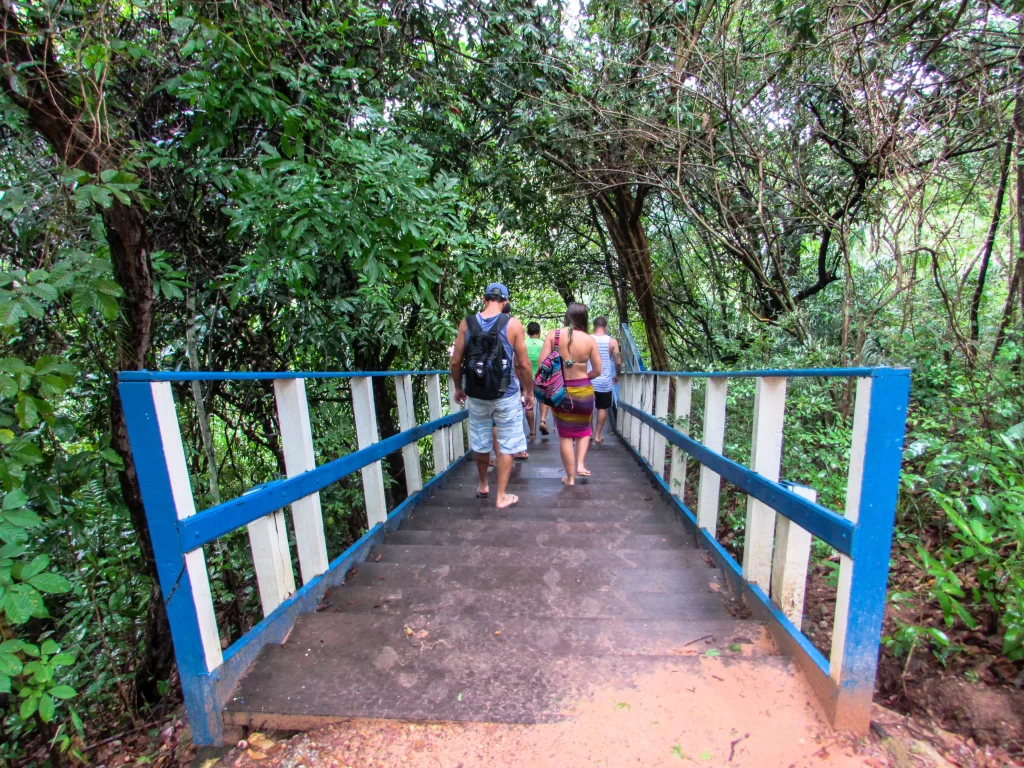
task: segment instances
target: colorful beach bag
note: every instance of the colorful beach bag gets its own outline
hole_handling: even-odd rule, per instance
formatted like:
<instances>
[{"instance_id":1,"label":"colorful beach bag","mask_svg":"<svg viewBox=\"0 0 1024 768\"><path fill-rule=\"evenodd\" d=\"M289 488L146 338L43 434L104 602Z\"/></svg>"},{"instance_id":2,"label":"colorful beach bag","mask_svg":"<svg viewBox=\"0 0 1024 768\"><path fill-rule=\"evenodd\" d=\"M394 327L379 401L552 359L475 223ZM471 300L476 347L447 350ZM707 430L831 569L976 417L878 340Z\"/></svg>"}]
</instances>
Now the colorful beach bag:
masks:
<instances>
[{"instance_id":1,"label":"colorful beach bag","mask_svg":"<svg viewBox=\"0 0 1024 768\"><path fill-rule=\"evenodd\" d=\"M556 408L564 401L567 395L564 380L562 359L558 350L560 329L555 331L554 348L539 366L534 385L535 398L543 403Z\"/></svg>"}]
</instances>

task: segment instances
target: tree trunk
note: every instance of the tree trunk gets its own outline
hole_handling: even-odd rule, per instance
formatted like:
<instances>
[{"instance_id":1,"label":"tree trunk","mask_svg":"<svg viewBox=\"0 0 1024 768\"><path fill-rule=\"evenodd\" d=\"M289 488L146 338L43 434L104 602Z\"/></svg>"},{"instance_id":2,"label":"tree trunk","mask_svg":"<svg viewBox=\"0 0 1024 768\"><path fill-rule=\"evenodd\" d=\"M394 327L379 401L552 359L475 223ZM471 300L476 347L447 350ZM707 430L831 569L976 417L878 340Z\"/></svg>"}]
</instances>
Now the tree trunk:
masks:
<instances>
[{"instance_id":1,"label":"tree trunk","mask_svg":"<svg viewBox=\"0 0 1024 768\"><path fill-rule=\"evenodd\" d=\"M593 199L589 199L589 206L593 225L600 241L605 264L606 273L615 299L617 316L619 326L629 322L628 307L628 293L625 279L621 269L612 258L611 250L608 245L604 229L599 220L596 206Z\"/></svg>"},{"instance_id":2,"label":"tree trunk","mask_svg":"<svg viewBox=\"0 0 1024 768\"><path fill-rule=\"evenodd\" d=\"M1022 315L1024 317L1024 94L1018 84L1013 117L1013 132L1015 139L1015 210L1017 229L1017 244L1018 254L1010 281L1007 296L992 352L991 359L995 360L1004 341L1014 312L1015 294L1021 297Z\"/></svg>"},{"instance_id":3,"label":"tree trunk","mask_svg":"<svg viewBox=\"0 0 1024 768\"><path fill-rule=\"evenodd\" d=\"M985 240L983 244L978 276L970 307L969 324L969 348L968 365L973 366L976 356L976 346L979 336L979 312L989 264L1000 221L1007 183L1009 166L1014 142L1014 132L1012 128L1007 134L1004 154L1002 162L993 213Z\"/></svg>"},{"instance_id":4,"label":"tree trunk","mask_svg":"<svg viewBox=\"0 0 1024 768\"><path fill-rule=\"evenodd\" d=\"M78 127L81 110L68 92L66 76L55 56L57 46L47 30L24 30L9 0L0 0L0 61L6 70L2 85L9 99L26 112L33 127L45 138L57 155L70 166L97 176L104 170L118 167L116 149L98 143ZM115 278L124 293L120 306L122 314L117 330L116 370L139 370L145 367L151 352L155 298L152 281L148 222L140 204L124 205L115 197L109 207L101 211ZM139 543L143 572L151 581L151 596L147 616L144 653L136 675L136 696L142 703L159 701L158 682L169 679L174 663L173 649L148 529L115 376L109 384L111 446L124 462L119 477L122 495Z\"/></svg>"},{"instance_id":5,"label":"tree trunk","mask_svg":"<svg viewBox=\"0 0 1024 768\"><path fill-rule=\"evenodd\" d=\"M628 278L638 310L645 327L651 358L651 367L655 370L669 370L669 362L655 304L650 249L642 221L643 206L647 191L646 187L638 185L635 196L621 186L598 193L596 200L616 252Z\"/></svg>"}]
</instances>

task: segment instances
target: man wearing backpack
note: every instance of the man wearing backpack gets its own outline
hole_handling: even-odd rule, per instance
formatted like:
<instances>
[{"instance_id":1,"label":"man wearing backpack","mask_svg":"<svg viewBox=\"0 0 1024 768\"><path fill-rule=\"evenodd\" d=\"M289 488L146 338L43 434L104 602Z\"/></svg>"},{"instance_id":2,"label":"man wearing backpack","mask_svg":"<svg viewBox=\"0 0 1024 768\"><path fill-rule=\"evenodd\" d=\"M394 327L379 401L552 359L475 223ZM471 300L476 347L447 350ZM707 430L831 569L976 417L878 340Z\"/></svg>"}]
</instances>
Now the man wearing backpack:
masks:
<instances>
[{"instance_id":1,"label":"man wearing backpack","mask_svg":"<svg viewBox=\"0 0 1024 768\"><path fill-rule=\"evenodd\" d=\"M470 446L474 453L479 475L477 498L486 498L490 496L487 476L492 438L492 429L496 429L500 453L497 457L498 488L495 500L497 509L507 508L519 502L519 496L506 493L514 455L528 450L522 424L523 412L520 397L527 408L533 406L533 383L532 370L526 347L524 330L520 320L501 313L509 298L508 288L499 283L492 283L486 287L482 311L466 318L460 323L451 359L450 372L456 387L455 400L461 404L468 401Z\"/></svg>"}]
</instances>

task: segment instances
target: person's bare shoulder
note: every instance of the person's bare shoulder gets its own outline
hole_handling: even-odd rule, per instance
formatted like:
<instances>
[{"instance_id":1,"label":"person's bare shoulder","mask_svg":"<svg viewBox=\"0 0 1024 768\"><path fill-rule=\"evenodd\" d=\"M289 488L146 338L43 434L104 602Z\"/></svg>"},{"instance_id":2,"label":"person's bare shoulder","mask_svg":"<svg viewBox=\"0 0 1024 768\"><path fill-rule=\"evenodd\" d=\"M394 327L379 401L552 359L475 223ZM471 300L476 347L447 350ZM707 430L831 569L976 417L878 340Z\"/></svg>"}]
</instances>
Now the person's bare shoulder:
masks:
<instances>
[{"instance_id":1,"label":"person's bare shoulder","mask_svg":"<svg viewBox=\"0 0 1024 768\"><path fill-rule=\"evenodd\" d=\"M517 318L511 317L508 322L507 328L509 333L519 334L523 333L523 326L521 321Z\"/></svg>"}]
</instances>

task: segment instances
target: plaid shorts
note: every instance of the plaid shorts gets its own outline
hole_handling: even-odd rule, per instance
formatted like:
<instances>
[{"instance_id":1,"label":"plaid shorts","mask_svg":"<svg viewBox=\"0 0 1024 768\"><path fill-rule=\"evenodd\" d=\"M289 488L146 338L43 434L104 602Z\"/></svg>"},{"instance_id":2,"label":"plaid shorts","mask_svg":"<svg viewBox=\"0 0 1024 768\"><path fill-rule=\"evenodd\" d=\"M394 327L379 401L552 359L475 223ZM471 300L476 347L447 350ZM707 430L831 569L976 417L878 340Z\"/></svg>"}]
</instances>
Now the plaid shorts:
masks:
<instances>
[{"instance_id":1,"label":"plaid shorts","mask_svg":"<svg viewBox=\"0 0 1024 768\"><path fill-rule=\"evenodd\" d=\"M519 453L527 450L527 443L523 425L523 409L519 396L514 396L491 401L468 398L470 446L472 451L478 453L489 453L492 448L492 428L496 426L498 445L501 453L508 455Z\"/></svg>"}]
</instances>

